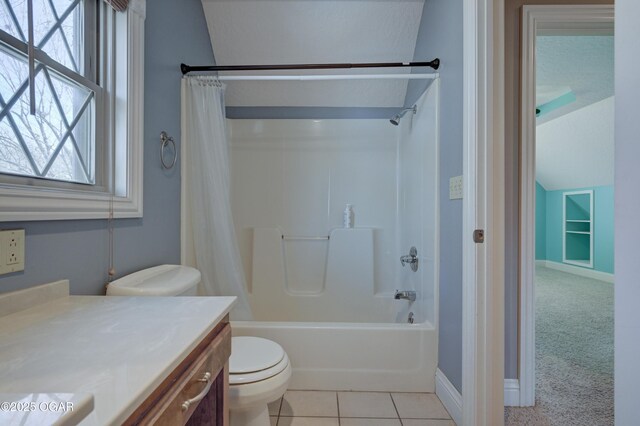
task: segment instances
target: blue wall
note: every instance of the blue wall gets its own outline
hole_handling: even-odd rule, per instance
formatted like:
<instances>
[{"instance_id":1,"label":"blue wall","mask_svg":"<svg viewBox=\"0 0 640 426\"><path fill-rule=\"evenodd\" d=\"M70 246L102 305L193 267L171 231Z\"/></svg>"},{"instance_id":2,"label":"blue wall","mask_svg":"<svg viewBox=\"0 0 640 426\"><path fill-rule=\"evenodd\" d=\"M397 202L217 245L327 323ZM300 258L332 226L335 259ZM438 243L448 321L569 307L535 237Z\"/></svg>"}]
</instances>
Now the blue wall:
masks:
<instances>
[{"instance_id":1,"label":"blue wall","mask_svg":"<svg viewBox=\"0 0 640 426\"><path fill-rule=\"evenodd\" d=\"M160 263L180 263L180 176L179 165L171 172L163 172L158 162L159 132L164 129L178 141L180 134L180 62L213 63L213 54L200 0L153 0L146 3L147 14L145 26L145 91L144 218L117 220L115 236L115 267L119 276ZM0 223L0 228L26 228L25 272L0 276L0 292L10 291L63 278L70 279L72 294L101 294L106 277L108 249L108 237L105 220L60 221Z\"/></svg>"},{"instance_id":2,"label":"blue wall","mask_svg":"<svg viewBox=\"0 0 640 426\"><path fill-rule=\"evenodd\" d=\"M463 158L463 39L463 3L459 0L426 0L414 56L415 61L430 60L439 56L442 65L439 70L441 83L440 100L440 141L439 145L440 189L440 269L439 310L439 339L438 350L439 368L460 392L462 388L462 200L449 200L449 178L462 174ZM411 81L404 105L411 105L422 93L428 82Z\"/></svg>"},{"instance_id":3,"label":"blue wall","mask_svg":"<svg viewBox=\"0 0 640 426\"><path fill-rule=\"evenodd\" d=\"M536 221L535 240L535 256L536 260L546 260L546 243L547 245L546 237L547 233L546 226L546 220L547 202L546 195L547 191L536 181Z\"/></svg>"},{"instance_id":4,"label":"blue wall","mask_svg":"<svg viewBox=\"0 0 640 426\"><path fill-rule=\"evenodd\" d=\"M536 203L536 259L545 260L561 263L563 258L562 247L563 193L568 191L587 190L594 190L594 270L609 273L614 273L614 191L613 186L605 186L546 191L537 182ZM540 210L540 193L545 198L546 210ZM542 237L538 235L541 224L545 227L546 235ZM544 239L545 247L539 251L539 239ZM544 257L537 256L544 251Z\"/></svg>"}]
</instances>

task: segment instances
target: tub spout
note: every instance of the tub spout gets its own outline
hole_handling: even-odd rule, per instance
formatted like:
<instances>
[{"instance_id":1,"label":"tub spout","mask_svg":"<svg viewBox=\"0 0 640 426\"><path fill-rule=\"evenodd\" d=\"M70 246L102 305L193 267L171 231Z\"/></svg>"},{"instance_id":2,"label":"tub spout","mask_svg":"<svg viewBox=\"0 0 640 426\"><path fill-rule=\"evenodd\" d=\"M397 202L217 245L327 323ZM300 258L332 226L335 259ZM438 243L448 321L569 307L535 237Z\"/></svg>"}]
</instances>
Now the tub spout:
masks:
<instances>
[{"instance_id":1,"label":"tub spout","mask_svg":"<svg viewBox=\"0 0 640 426\"><path fill-rule=\"evenodd\" d=\"M412 302L416 300L416 291L408 291L406 290L402 291L396 290L394 297L395 300L407 300L412 301Z\"/></svg>"}]
</instances>

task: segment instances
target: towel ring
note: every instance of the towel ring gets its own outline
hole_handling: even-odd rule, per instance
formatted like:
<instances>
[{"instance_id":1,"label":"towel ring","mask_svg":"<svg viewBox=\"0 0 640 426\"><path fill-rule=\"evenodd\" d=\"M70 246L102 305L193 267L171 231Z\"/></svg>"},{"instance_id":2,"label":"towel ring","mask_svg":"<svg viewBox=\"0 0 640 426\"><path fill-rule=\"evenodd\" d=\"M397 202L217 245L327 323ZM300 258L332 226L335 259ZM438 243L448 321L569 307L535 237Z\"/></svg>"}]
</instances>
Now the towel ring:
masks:
<instances>
[{"instance_id":1,"label":"towel ring","mask_svg":"<svg viewBox=\"0 0 640 426\"><path fill-rule=\"evenodd\" d=\"M177 152L176 145L174 139L170 136L164 131L160 132L161 147L160 158L162 167L168 170L174 167L177 160ZM172 145L173 153L173 157L169 164L165 160L165 149L170 143Z\"/></svg>"}]
</instances>

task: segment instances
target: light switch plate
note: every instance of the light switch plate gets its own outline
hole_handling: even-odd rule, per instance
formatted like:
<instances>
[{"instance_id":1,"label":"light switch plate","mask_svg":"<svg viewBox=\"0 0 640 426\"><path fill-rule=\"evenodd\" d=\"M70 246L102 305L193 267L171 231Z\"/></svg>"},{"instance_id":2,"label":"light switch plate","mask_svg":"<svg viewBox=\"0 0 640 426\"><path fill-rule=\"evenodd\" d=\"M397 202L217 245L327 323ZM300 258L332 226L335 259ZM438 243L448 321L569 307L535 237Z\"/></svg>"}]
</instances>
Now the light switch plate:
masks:
<instances>
[{"instance_id":1,"label":"light switch plate","mask_svg":"<svg viewBox=\"0 0 640 426\"><path fill-rule=\"evenodd\" d=\"M4 230L0 231L0 274L6 274L25 270L24 269L25 237L25 229L15 229L13 230Z\"/></svg>"},{"instance_id":2,"label":"light switch plate","mask_svg":"<svg viewBox=\"0 0 640 426\"><path fill-rule=\"evenodd\" d=\"M463 199L463 176L462 176L451 177L449 183L449 195L451 200L456 199Z\"/></svg>"}]
</instances>

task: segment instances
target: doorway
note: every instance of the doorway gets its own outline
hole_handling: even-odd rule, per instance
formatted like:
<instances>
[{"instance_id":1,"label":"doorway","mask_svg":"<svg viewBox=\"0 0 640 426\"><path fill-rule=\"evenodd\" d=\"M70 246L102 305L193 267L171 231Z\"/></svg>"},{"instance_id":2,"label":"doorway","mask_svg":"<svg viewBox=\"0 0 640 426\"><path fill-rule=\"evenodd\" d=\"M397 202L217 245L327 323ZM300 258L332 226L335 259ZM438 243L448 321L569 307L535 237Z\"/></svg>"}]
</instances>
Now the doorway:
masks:
<instances>
[{"instance_id":1,"label":"doorway","mask_svg":"<svg viewBox=\"0 0 640 426\"><path fill-rule=\"evenodd\" d=\"M523 13L521 189L520 290L520 346L519 351L520 405L534 408L512 412L524 417L518 420L544 424L613 424L613 6L524 6Z\"/></svg>"}]
</instances>

